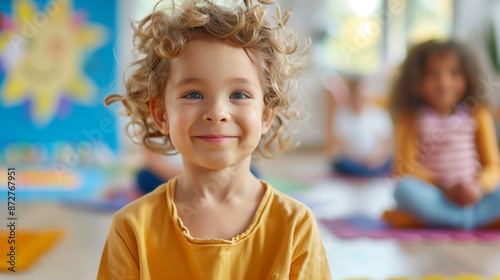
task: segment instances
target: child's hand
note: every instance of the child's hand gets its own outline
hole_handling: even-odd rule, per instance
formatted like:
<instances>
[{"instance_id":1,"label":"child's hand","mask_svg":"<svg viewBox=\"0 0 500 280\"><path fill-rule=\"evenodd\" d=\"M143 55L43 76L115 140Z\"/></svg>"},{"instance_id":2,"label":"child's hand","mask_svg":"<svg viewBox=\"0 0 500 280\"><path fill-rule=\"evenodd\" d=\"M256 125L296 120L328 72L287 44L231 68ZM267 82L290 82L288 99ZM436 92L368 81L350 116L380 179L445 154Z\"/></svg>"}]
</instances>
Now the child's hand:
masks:
<instances>
[{"instance_id":1,"label":"child's hand","mask_svg":"<svg viewBox=\"0 0 500 280\"><path fill-rule=\"evenodd\" d=\"M470 206L476 204L483 196L482 190L479 185L475 182L462 182L455 185L450 188L444 190L447 197L459 206L464 207Z\"/></svg>"}]
</instances>

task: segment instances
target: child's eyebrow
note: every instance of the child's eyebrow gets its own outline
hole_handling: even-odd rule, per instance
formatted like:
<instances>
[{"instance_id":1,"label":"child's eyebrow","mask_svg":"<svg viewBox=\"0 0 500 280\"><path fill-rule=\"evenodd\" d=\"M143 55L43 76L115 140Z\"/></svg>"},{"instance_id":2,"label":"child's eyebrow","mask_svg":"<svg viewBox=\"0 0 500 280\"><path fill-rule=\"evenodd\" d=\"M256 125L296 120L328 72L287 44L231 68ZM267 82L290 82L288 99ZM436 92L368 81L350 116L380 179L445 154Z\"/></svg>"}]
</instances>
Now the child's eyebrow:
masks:
<instances>
[{"instance_id":1,"label":"child's eyebrow","mask_svg":"<svg viewBox=\"0 0 500 280\"><path fill-rule=\"evenodd\" d=\"M185 78L181 80L175 84L175 87L178 87L195 83L205 84L208 83L204 80L200 78L194 77L188 77L190 78ZM261 88L257 85L257 84L245 78L241 77L235 77L227 80L227 83L233 83L248 84L255 87L257 89Z\"/></svg>"},{"instance_id":2,"label":"child's eyebrow","mask_svg":"<svg viewBox=\"0 0 500 280\"><path fill-rule=\"evenodd\" d=\"M191 78L186 78L181 80L175 84L175 87L179 87L185 85L187 85L195 83L200 83L204 84L206 82L203 79L194 77L189 77Z\"/></svg>"},{"instance_id":3,"label":"child's eyebrow","mask_svg":"<svg viewBox=\"0 0 500 280\"><path fill-rule=\"evenodd\" d=\"M247 84L248 84L255 87L257 89L261 88L256 84L254 82L242 77L236 77L228 80L228 82L234 83Z\"/></svg>"}]
</instances>

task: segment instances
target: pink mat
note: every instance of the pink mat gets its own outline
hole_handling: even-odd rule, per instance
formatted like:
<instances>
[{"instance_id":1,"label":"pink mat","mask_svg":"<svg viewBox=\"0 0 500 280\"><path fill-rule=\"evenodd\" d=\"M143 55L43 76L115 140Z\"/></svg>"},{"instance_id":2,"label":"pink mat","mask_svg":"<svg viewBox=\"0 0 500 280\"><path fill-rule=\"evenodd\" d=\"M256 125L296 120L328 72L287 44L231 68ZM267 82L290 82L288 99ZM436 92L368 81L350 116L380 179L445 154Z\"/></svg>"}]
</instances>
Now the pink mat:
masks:
<instances>
[{"instance_id":1,"label":"pink mat","mask_svg":"<svg viewBox=\"0 0 500 280\"><path fill-rule=\"evenodd\" d=\"M479 241L488 242L500 242L500 230L482 230L466 231L446 229L419 228L411 229L405 229L391 228L386 222L365 217L351 217L346 219L324 220L320 221L335 235L341 239L353 239L365 237L375 239L397 239L403 241L428 240L436 242L450 240L454 241L467 242Z\"/></svg>"}]
</instances>

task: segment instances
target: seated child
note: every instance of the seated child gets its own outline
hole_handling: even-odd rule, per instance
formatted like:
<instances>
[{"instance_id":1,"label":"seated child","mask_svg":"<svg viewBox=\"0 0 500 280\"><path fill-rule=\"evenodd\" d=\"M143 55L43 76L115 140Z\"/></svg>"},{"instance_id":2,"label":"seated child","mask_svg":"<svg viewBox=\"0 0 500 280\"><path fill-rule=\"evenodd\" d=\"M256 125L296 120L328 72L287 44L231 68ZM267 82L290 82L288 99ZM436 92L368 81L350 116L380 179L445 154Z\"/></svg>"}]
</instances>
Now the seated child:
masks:
<instances>
[{"instance_id":1,"label":"seated child","mask_svg":"<svg viewBox=\"0 0 500 280\"><path fill-rule=\"evenodd\" d=\"M266 6L246 0L243 5L235 7L220 6L208 1L189 0L178 6L162 10L157 8L134 27L136 48L143 56L134 63L135 70L126 81L127 91L124 96L114 95L107 97L106 104L121 100L132 119L135 135L148 147L163 154L176 149L182 157L183 169L179 175L123 208L115 214L102 256L97 279L332 279L316 222L310 210L305 206L271 187L268 183L258 180L250 171L251 154L257 151L269 157L279 155L289 144L283 123L298 114L291 108L296 79L303 72L306 48L298 48L296 34L285 25L291 13L278 11L277 19L271 20L266 17Z\"/></svg>"},{"instance_id":2,"label":"seated child","mask_svg":"<svg viewBox=\"0 0 500 280\"><path fill-rule=\"evenodd\" d=\"M444 42L430 41L415 47L410 51L392 90L391 107L395 124L395 167L394 172L402 177L397 184L394 194L398 207L398 211L387 211L383 217L395 226L413 226L424 225L434 227L446 227L464 229L472 229L490 226L500 218L500 164L499 153L492 116L487 109L488 97L484 87L479 84L478 78L481 74L474 58L461 44L451 41Z\"/></svg>"},{"instance_id":3,"label":"seated child","mask_svg":"<svg viewBox=\"0 0 500 280\"><path fill-rule=\"evenodd\" d=\"M392 151L392 135L393 129L391 120L389 115L384 109L368 104L366 100L366 88L363 82L356 78L347 79L347 84L349 91L347 104L342 104L334 99L333 94L329 94L329 102L327 120L327 137L326 142L327 148L327 152L332 158L332 164L333 170L342 174L362 176L373 176L382 175L390 171Z\"/></svg>"}]
</instances>

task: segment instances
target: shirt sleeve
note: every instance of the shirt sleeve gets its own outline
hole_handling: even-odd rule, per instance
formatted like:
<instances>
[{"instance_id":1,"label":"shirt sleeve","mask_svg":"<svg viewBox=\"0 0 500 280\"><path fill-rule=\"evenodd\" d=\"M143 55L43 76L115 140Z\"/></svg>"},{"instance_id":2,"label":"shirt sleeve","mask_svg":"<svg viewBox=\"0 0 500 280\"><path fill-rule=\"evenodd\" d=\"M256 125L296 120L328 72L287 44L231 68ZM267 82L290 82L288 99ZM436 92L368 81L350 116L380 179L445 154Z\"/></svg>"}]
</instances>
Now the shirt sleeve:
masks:
<instances>
[{"instance_id":1,"label":"shirt sleeve","mask_svg":"<svg viewBox=\"0 0 500 280\"><path fill-rule=\"evenodd\" d=\"M324 248L318 228L312 213L308 210L308 213L303 222L298 224L296 230L294 249L291 262L289 280L328 279L332 279Z\"/></svg>"},{"instance_id":2,"label":"shirt sleeve","mask_svg":"<svg viewBox=\"0 0 500 280\"><path fill-rule=\"evenodd\" d=\"M394 135L395 139L394 164L394 173L399 176L410 175L414 176L434 185L438 185L438 179L432 171L421 165L419 161L418 138L414 123L415 121L415 114L402 115L395 123L395 131Z\"/></svg>"},{"instance_id":3,"label":"shirt sleeve","mask_svg":"<svg viewBox=\"0 0 500 280\"><path fill-rule=\"evenodd\" d=\"M478 127L476 133L476 144L480 162L482 168L477 177L477 180L486 192L491 192L497 188L500 181L500 166L499 151L493 119L491 115L486 108L482 107L475 112L475 117Z\"/></svg>"},{"instance_id":4,"label":"shirt sleeve","mask_svg":"<svg viewBox=\"0 0 500 280\"><path fill-rule=\"evenodd\" d=\"M126 242L118 230L114 221L113 222L104 247L98 272L97 280L119 280L140 279L139 266L137 248L134 250L132 246Z\"/></svg>"}]
</instances>

